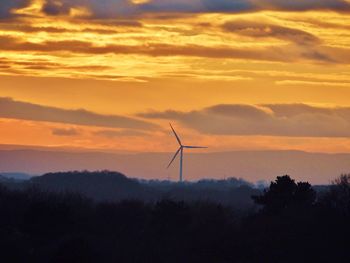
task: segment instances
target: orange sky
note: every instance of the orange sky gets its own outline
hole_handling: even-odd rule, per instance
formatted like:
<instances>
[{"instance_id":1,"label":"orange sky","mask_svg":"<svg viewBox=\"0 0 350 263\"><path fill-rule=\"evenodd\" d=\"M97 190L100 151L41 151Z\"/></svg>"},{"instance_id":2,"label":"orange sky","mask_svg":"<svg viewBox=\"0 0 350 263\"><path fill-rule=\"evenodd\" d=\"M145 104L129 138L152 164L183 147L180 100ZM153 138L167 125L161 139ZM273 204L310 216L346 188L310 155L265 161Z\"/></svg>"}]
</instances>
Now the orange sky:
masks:
<instances>
[{"instance_id":1,"label":"orange sky","mask_svg":"<svg viewBox=\"0 0 350 263\"><path fill-rule=\"evenodd\" d=\"M5 0L0 13L0 144L56 146L131 151L174 151L176 142L170 133L168 122L172 122L185 141L210 147L208 151L279 149L290 149L321 152L350 152L350 2L344 0L296 1L290 5L281 0L254 1L250 0L195 0L191 2L180 0L148 0L142 1L110 0L106 1L58 0L11 1Z\"/></svg>"}]
</instances>

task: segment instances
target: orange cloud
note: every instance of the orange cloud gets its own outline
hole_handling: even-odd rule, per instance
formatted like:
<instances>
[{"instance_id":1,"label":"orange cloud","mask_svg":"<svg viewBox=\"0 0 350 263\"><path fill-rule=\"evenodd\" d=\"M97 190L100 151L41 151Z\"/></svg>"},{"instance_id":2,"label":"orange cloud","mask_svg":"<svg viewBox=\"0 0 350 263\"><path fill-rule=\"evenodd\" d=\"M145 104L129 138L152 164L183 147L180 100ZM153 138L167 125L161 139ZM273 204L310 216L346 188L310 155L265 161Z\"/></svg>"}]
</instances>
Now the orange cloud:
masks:
<instances>
[{"instance_id":1,"label":"orange cloud","mask_svg":"<svg viewBox=\"0 0 350 263\"><path fill-rule=\"evenodd\" d=\"M153 119L165 119L178 121L186 126L206 134L221 135L261 135L278 136L301 137L350 137L350 107L336 108L331 108L317 107L304 104L265 104L260 106L231 104L232 105L217 105L200 110L187 112L172 111L143 113L138 116Z\"/></svg>"},{"instance_id":2,"label":"orange cloud","mask_svg":"<svg viewBox=\"0 0 350 263\"><path fill-rule=\"evenodd\" d=\"M171 118L179 121L181 131L199 144L218 145L220 150L241 149L291 149L333 151L349 151L349 141L347 136L348 120L338 111L314 112L296 105L324 105L315 108L349 108L350 59L348 1L336 0L287 1L277 0L248 1L244 0L184 0L120 1L79 0L65 1L4 1L0 5L0 92L3 97L13 97L11 113L3 118L33 119L33 121L19 121L11 126L1 123L2 143L33 143L43 145L68 145L142 151L172 149L172 140L161 132L157 133L153 129L168 124L165 119L145 119L133 117L135 112L146 112L149 108L164 114L167 108L174 109ZM293 104L293 110L300 109L300 113L292 115L286 104ZM89 113L87 119L81 117L80 107ZM29 105L43 111L35 115ZM68 136L75 128L79 135ZM106 122L106 116L118 117ZM299 137L308 135L332 137ZM46 116L52 109L54 116ZM208 105L222 105L207 108ZM263 136L250 135L263 133Z\"/></svg>"},{"instance_id":3,"label":"orange cloud","mask_svg":"<svg viewBox=\"0 0 350 263\"><path fill-rule=\"evenodd\" d=\"M254 12L264 10L298 11L315 10L331 10L341 12L345 12L350 11L350 4L345 0L310 0L306 1L298 0L294 1L274 0L237 0L233 1L229 0L194 0L190 1L182 0L160 0L140 1L118 0L101 1L97 0L47 0L41 10L48 15L56 15L69 14L71 9L84 7L91 12L92 16L103 18L134 16L138 16L146 14L163 13L227 13Z\"/></svg>"},{"instance_id":4,"label":"orange cloud","mask_svg":"<svg viewBox=\"0 0 350 263\"><path fill-rule=\"evenodd\" d=\"M305 31L299 29L295 29L277 25L270 24L262 22L257 22L241 20L226 22L223 26L222 26L224 30L241 35L248 36L254 38L259 38L263 37L265 38L269 37L276 38L293 42L304 45L305 44L316 44L320 42L320 39L314 35Z\"/></svg>"},{"instance_id":5,"label":"orange cloud","mask_svg":"<svg viewBox=\"0 0 350 263\"><path fill-rule=\"evenodd\" d=\"M61 123L91 126L118 128L150 129L157 127L155 124L136 119L123 116L111 115L104 115L81 109L72 110L40 105L34 104L32 103L16 101L9 98L0 98L0 117L5 118L27 120Z\"/></svg>"},{"instance_id":6,"label":"orange cloud","mask_svg":"<svg viewBox=\"0 0 350 263\"><path fill-rule=\"evenodd\" d=\"M0 37L0 50L11 51L20 51L59 52L66 51L75 53L92 54L107 54L111 53L116 54L134 54L152 56L183 56L198 57L219 58L242 59L273 61L279 61L283 62L292 61L303 59L314 61L338 63L344 63L348 62L347 57L343 58L338 54L347 52L347 49L324 48L322 49L300 49L295 46L290 46L267 48L235 48L227 46L211 47L195 45L148 44L135 46L127 45L114 45L96 46L90 43L78 40L64 41L46 41L42 43L23 42L15 38L14 37Z\"/></svg>"}]
</instances>

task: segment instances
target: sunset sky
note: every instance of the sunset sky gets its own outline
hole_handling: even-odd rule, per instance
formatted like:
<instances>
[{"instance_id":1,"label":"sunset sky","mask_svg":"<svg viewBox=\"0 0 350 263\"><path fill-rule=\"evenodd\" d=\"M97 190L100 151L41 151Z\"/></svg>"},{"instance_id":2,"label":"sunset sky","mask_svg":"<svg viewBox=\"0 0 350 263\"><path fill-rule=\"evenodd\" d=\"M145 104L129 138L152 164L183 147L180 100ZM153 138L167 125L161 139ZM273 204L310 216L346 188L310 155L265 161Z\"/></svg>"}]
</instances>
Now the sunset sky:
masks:
<instances>
[{"instance_id":1,"label":"sunset sky","mask_svg":"<svg viewBox=\"0 0 350 263\"><path fill-rule=\"evenodd\" d=\"M172 123L185 142L209 146L208 151L289 149L316 152L350 152L350 0L81 0L0 0L0 144L99 149L113 151L159 152L176 150L176 142L171 135L168 123Z\"/></svg>"}]
</instances>

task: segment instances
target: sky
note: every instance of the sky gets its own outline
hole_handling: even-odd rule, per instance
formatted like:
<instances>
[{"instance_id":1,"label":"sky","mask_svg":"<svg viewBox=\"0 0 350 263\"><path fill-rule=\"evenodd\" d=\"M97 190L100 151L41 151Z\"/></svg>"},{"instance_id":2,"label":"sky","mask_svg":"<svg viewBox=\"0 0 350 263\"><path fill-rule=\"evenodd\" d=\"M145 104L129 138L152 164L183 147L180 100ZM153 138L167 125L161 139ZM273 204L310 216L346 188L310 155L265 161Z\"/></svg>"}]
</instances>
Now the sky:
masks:
<instances>
[{"instance_id":1,"label":"sky","mask_svg":"<svg viewBox=\"0 0 350 263\"><path fill-rule=\"evenodd\" d=\"M208 146L207 152L247 150L295 150L330 153L350 153L350 0L191 0L2 0L0 6L0 144L43 146L133 152L168 152L176 150L177 144L168 125L170 121L185 143Z\"/></svg>"}]
</instances>

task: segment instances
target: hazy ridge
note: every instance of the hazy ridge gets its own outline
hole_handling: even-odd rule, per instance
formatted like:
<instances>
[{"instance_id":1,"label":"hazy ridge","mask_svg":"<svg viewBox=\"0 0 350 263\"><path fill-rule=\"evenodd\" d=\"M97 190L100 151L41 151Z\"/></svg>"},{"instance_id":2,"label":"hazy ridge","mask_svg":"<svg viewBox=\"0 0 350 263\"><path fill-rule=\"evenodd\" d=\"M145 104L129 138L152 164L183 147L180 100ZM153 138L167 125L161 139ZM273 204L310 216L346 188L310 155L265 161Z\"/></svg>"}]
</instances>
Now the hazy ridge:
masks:
<instances>
[{"instance_id":1,"label":"hazy ridge","mask_svg":"<svg viewBox=\"0 0 350 263\"><path fill-rule=\"evenodd\" d=\"M221 179L231 177L241 178L253 182L260 180L270 181L278 175L289 174L298 180L307 181L314 184L327 184L333 179L342 173L350 172L350 154L339 154L311 153L296 151L233 151L231 152L197 153L185 153L184 168L184 177L188 180L197 180L203 178ZM0 150L0 172L19 172L33 174L42 174L50 172L78 170L115 170L128 175L130 177L149 179L164 179L178 180L178 168L176 164L167 171L166 166L173 153L131 153L78 152L24 149L16 149L14 150Z\"/></svg>"}]
</instances>

